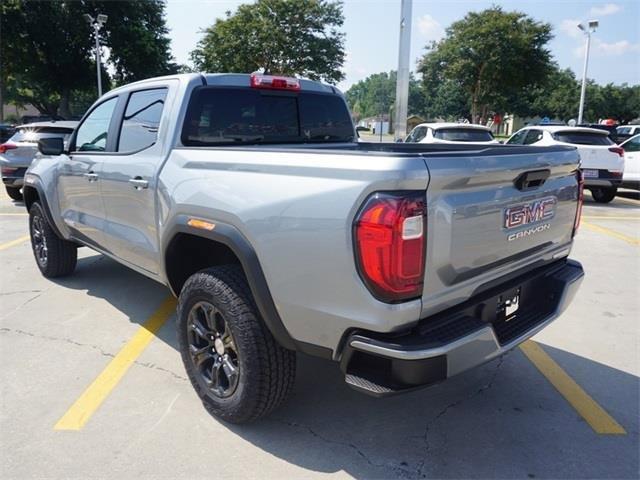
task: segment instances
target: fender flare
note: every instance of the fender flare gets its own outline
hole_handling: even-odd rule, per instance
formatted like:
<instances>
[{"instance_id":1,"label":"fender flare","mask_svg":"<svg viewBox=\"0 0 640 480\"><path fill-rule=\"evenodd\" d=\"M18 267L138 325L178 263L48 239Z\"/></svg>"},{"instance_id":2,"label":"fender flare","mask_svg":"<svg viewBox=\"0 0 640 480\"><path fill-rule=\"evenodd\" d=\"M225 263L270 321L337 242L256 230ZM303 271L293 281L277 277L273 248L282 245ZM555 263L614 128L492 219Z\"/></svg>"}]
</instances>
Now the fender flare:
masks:
<instances>
[{"instance_id":1,"label":"fender flare","mask_svg":"<svg viewBox=\"0 0 640 480\"><path fill-rule=\"evenodd\" d=\"M65 238L59 230L57 225L53 220L53 216L50 209L46 195L45 195L41 180L37 177L33 176L29 176L29 179L25 178L25 183L23 187L23 196L26 197L26 193L29 188L35 190L38 196L38 201L42 207L46 218L53 231L61 238ZM29 206L25 200L25 207L29 214Z\"/></svg>"},{"instance_id":2,"label":"fender flare","mask_svg":"<svg viewBox=\"0 0 640 480\"><path fill-rule=\"evenodd\" d=\"M182 233L198 236L221 243L228 247L235 255L239 259L257 307L267 327L275 339L282 347L292 350L301 350L300 345L291 336L282 321L274 302L256 252L243 234L234 226L221 222L215 221L215 228L210 231L191 227L187 223L190 216L179 214L168 224L163 236L165 240L161 248L164 253L177 234ZM166 270L166 258L163 258L163 269L167 283L176 297L179 292L175 292L169 282Z\"/></svg>"}]
</instances>

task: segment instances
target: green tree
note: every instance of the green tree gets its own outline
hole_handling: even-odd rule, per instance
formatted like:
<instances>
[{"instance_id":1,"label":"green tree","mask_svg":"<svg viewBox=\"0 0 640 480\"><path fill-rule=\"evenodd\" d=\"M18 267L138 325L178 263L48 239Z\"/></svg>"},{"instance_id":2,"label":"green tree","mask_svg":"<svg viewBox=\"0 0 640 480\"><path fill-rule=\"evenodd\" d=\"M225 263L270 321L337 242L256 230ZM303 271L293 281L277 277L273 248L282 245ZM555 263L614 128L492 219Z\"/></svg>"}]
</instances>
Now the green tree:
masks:
<instances>
[{"instance_id":1,"label":"green tree","mask_svg":"<svg viewBox=\"0 0 640 480\"><path fill-rule=\"evenodd\" d=\"M164 3L158 0L141 0L134 2L118 2L91 0L61 1L3 0L0 5L2 41L0 45L1 82L0 89L8 93L13 91L14 102L33 104L41 113L68 117L71 113L70 106L75 103L74 95L84 96L95 89L95 72L93 31L82 16L87 13L95 17L97 13L109 15L109 21L101 29L101 44L109 49L108 63L116 71L113 80L117 84L176 71L178 66L172 63L164 17ZM102 73L104 86L108 88L111 82L105 67Z\"/></svg>"},{"instance_id":2,"label":"green tree","mask_svg":"<svg viewBox=\"0 0 640 480\"><path fill-rule=\"evenodd\" d=\"M445 38L427 46L427 52L420 61L418 70L422 73L426 92L437 92L440 85L447 83L447 88L456 104L463 94L467 99L468 112L473 123L486 118L491 111L506 111L513 100L525 90L543 82L552 70L553 66L547 44L552 37L550 24L538 22L521 12L505 12L498 6L479 12L470 12L462 20L455 22L447 29Z\"/></svg>"},{"instance_id":3,"label":"green tree","mask_svg":"<svg viewBox=\"0 0 640 480\"><path fill-rule=\"evenodd\" d=\"M390 108L395 102L396 90L396 71L390 71L373 74L351 86L345 94L345 96L353 114L359 118L376 116L388 112ZM408 106L409 114L417 114L424 115L426 107L425 102L425 97L421 89L420 84L413 76L410 77Z\"/></svg>"},{"instance_id":4,"label":"green tree","mask_svg":"<svg viewBox=\"0 0 640 480\"><path fill-rule=\"evenodd\" d=\"M524 115L557 118L566 121L572 118L577 118L580 94L580 84L576 78L574 73L569 69L560 69L555 67L545 81L529 91L528 96L523 96L526 101L528 106L522 109Z\"/></svg>"},{"instance_id":5,"label":"green tree","mask_svg":"<svg viewBox=\"0 0 640 480\"><path fill-rule=\"evenodd\" d=\"M191 55L196 68L202 71L249 73L260 70L276 74L304 76L313 79L336 83L345 78L341 68L345 60L344 45L344 34L338 31L344 21L341 2L325 0L258 0L253 4L240 5L234 13L228 12L225 19L217 19L215 23L204 31L205 35Z\"/></svg>"}]
</instances>

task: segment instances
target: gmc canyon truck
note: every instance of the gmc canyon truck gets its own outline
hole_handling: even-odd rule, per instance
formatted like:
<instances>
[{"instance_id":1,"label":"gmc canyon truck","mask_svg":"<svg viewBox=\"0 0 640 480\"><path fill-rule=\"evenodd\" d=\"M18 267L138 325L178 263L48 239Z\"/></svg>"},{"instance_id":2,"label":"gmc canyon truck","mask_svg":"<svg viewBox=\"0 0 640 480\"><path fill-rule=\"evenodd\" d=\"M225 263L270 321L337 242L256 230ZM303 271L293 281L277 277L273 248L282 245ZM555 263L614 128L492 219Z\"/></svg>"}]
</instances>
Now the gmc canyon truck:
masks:
<instances>
[{"instance_id":1,"label":"gmc canyon truck","mask_svg":"<svg viewBox=\"0 0 640 480\"><path fill-rule=\"evenodd\" d=\"M62 139L49 138L39 141L40 155L26 173L24 193L35 260L44 277L56 277L74 272L78 246L87 246L163 284L179 297L177 319L180 352L192 385L210 413L232 423L248 422L266 415L283 402L293 387L297 350L338 362L349 386L372 395L385 396L433 384L502 355L555 320L572 300L584 274L580 264L567 258L579 223L582 193L576 148L487 145L359 144L343 94L331 86L302 79L256 74L188 74L145 80L110 91L91 107L64 147Z\"/></svg>"}]
</instances>

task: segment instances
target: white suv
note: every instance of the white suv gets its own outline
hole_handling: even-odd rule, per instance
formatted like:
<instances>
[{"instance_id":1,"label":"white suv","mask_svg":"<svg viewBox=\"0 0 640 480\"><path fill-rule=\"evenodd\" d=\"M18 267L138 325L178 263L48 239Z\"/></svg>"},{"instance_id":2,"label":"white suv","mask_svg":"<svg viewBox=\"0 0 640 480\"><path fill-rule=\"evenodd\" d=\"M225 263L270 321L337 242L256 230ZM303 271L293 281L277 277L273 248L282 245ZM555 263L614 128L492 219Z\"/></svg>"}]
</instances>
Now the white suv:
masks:
<instances>
[{"instance_id":1,"label":"white suv","mask_svg":"<svg viewBox=\"0 0 640 480\"><path fill-rule=\"evenodd\" d=\"M447 123L442 122L440 123L423 123L416 126L406 138L404 142L411 143L433 143L456 144L476 143L483 144L495 144L499 143L493 136L490 128L482 125L473 124Z\"/></svg>"},{"instance_id":2,"label":"white suv","mask_svg":"<svg viewBox=\"0 0 640 480\"><path fill-rule=\"evenodd\" d=\"M593 128L539 125L541 126L527 126L512 135L506 143L513 144L544 146L553 145L567 145L577 147L581 160L580 167L582 171L586 189L590 190L595 201L601 203L607 203L613 200L621 183L624 169L624 150L613 142L609 137L607 131Z\"/></svg>"}]
</instances>

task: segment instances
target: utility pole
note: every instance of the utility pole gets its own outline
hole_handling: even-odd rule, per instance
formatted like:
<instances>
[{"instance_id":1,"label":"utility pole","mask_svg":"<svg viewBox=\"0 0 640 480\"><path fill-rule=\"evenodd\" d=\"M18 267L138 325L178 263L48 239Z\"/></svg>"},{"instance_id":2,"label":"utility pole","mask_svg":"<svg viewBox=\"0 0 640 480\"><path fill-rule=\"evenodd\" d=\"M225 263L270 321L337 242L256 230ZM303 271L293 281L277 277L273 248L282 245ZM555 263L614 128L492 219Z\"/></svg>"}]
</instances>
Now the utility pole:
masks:
<instances>
[{"instance_id":1,"label":"utility pole","mask_svg":"<svg viewBox=\"0 0 640 480\"><path fill-rule=\"evenodd\" d=\"M578 125L583 124L583 115L585 102L586 88L587 77L588 61L590 49L591 38L591 34L595 32L599 24L598 20L592 20L588 22L588 27L586 27L581 23L576 26L586 35L586 48L583 69L582 81L580 99L578 121Z\"/></svg>"},{"instance_id":2,"label":"utility pole","mask_svg":"<svg viewBox=\"0 0 640 480\"><path fill-rule=\"evenodd\" d=\"M410 56L410 48L412 17L412 0L401 0L401 8L398 63L396 90L396 99L395 104L396 108L395 115L394 137L396 141L400 139L402 140L406 137L407 131L408 101L410 68L409 70Z\"/></svg>"},{"instance_id":3,"label":"utility pole","mask_svg":"<svg viewBox=\"0 0 640 480\"><path fill-rule=\"evenodd\" d=\"M100 27L106 23L108 16L103 14L98 14L95 20L90 14L85 14L84 17L87 22L91 25L94 30L95 43L96 53L96 64L97 78L98 94L98 98L102 96L101 66L100 45L99 34Z\"/></svg>"}]
</instances>

